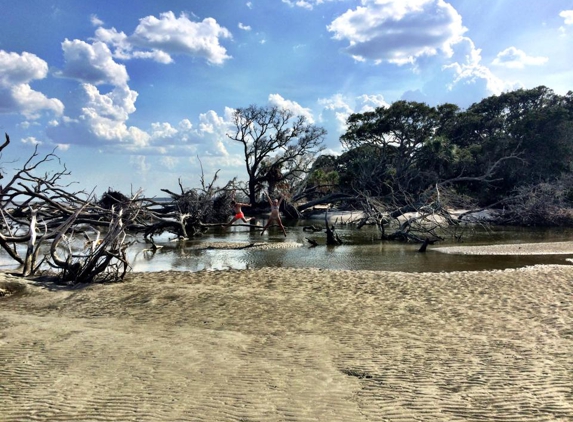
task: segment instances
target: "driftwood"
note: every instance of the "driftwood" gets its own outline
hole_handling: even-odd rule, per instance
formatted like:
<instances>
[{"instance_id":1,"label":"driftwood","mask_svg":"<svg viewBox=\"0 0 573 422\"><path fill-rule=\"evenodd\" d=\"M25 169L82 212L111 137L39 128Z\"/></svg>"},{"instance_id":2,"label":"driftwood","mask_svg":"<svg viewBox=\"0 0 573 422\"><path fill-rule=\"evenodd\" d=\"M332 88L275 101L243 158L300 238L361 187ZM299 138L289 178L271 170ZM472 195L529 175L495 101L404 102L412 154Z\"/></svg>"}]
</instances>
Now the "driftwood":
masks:
<instances>
[{"instance_id":1,"label":"driftwood","mask_svg":"<svg viewBox=\"0 0 573 422\"><path fill-rule=\"evenodd\" d=\"M336 232L334 225L329 225L328 218L328 210L325 213L325 225L326 241L326 245L333 246L343 245L343 241L340 238ZM302 229L305 231L310 231L314 232L315 231L322 230L322 228L318 229L318 227L314 226L307 226ZM310 247L315 247L319 244L314 240L309 238L305 238L312 246Z\"/></svg>"},{"instance_id":2,"label":"driftwood","mask_svg":"<svg viewBox=\"0 0 573 422\"><path fill-rule=\"evenodd\" d=\"M16 263L21 264L22 276L33 276L45 271L55 271L62 281L72 284L102 280L121 280L130 268L126 258L126 250L129 245L127 231L144 225L145 219L141 218L140 212L144 207L138 198L139 192L130 198L120 195L107 195L106 201L98 202L91 193L70 190L71 184L62 184L69 173L63 164L58 170L42 174L42 169L52 162L59 162L59 158L53 152L41 157L36 147L20 169L16 170L12 176L5 179L0 187L0 246ZM0 146L0 152L11 142L6 134L6 142Z\"/></svg>"},{"instance_id":3,"label":"driftwood","mask_svg":"<svg viewBox=\"0 0 573 422\"><path fill-rule=\"evenodd\" d=\"M305 238L308 242L309 244L310 242L311 247L315 247L319 245L318 244L315 240L307 238Z\"/></svg>"},{"instance_id":4,"label":"driftwood","mask_svg":"<svg viewBox=\"0 0 573 422\"><path fill-rule=\"evenodd\" d=\"M310 225L312 226L305 226L303 227L303 231L308 232L316 232L321 231L324 229L320 226Z\"/></svg>"},{"instance_id":5,"label":"driftwood","mask_svg":"<svg viewBox=\"0 0 573 422\"><path fill-rule=\"evenodd\" d=\"M328 204L335 202L346 201L353 200L357 198L356 196L342 193L333 193L312 201L310 201L297 207L297 210L300 212L313 207L317 205Z\"/></svg>"},{"instance_id":6,"label":"driftwood","mask_svg":"<svg viewBox=\"0 0 573 422\"><path fill-rule=\"evenodd\" d=\"M423 242L421 246L418 251L419 252L424 253L422 252L426 252L427 246L432 243L429 238L426 238Z\"/></svg>"},{"instance_id":7,"label":"driftwood","mask_svg":"<svg viewBox=\"0 0 573 422\"><path fill-rule=\"evenodd\" d=\"M99 240L99 233L96 229L96 239L85 243L82 251L74 251L70 244L63 248L61 246L67 235L74 228L75 222L82 209L78 209L57 231L57 235L51 245L50 250L53 266L61 270L60 275L62 281L69 284L88 283L95 280L104 281L119 281L123 279L130 267L126 254L126 250L130 243L126 241L127 236L124 219L133 218L129 208L111 208L112 215L110 223L103 238ZM60 256L63 249L65 256Z\"/></svg>"},{"instance_id":8,"label":"driftwood","mask_svg":"<svg viewBox=\"0 0 573 422\"><path fill-rule=\"evenodd\" d=\"M335 226L334 225L330 226L328 224L328 211L326 211L325 214L325 221L327 240L327 245L332 245L337 246L342 244L343 243L341 239L339 237L335 230Z\"/></svg>"}]
</instances>

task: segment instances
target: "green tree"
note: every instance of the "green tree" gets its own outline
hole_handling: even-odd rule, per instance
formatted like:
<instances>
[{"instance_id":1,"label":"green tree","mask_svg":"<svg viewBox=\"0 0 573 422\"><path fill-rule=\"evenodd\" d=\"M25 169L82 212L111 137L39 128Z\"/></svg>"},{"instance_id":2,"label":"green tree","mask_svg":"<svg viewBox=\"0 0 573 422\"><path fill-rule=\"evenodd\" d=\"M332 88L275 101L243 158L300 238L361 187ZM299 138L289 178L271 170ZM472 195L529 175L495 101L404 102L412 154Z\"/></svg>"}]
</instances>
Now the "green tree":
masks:
<instances>
[{"instance_id":1,"label":"green tree","mask_svg":"<svg viewBox=\"0 0 573 422\"><path fill-rule=\"evenodd\" d=\"M497 181L488 185L484 188L483 184L470 184L468 188L481 196L481 202L492 202L508 195L518 186L552 180L570 171L573 154L573 121L570 103L570 95L562 97L545 87L541 86L530 90L522 89L487 98L473 105L466 111L457 115L455 124L448 127L446 133L451 142L463 151L464 157L457 169L460 173L476 175L482 174L495 166L495 173L491 177ZM502 165L494 166L504 157L515 157L504 161Z\"/></svg>"},{"instance_id":2,"label":"green tree","mask_svg":"<svg viewBox=\"0 0 573 422\"><path fill-rule=\"evenodd\" d=\"M349 152L353 149L370 146L365 155L355 154L356 165L371 172L367 184L381 186L393 192L404 192L415 193L424 190L427 186L444 177L443 173L449 170L450 164L454 157L454 147L441 132L447 132L444 128L451 124L450 120L458 111L457 105L446 105L436 108L417 102L398 101L387 107L381 107L371 112L351 115L348 120L348 130L341 138L342 144Z\"/></svg>"}]
</instances>

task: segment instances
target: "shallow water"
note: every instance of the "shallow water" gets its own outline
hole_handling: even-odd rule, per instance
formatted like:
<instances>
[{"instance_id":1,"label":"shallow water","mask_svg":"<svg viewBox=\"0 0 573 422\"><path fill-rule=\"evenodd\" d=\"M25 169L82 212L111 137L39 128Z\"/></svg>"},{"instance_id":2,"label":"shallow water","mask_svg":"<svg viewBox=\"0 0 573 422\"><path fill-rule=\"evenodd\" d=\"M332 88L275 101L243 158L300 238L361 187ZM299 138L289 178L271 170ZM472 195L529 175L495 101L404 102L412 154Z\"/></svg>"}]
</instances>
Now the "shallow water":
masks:
<instances>
[{"instance_id":1,"label":"shallow water","mask_svg":"<svg viewBox=\"0 0 573 422\"><path fill-rule=\"evenodd\" d=\"M360 230L345 225L336 229L345 244L335 247L325 246L325 236L324 232L308 233L303 231L304 222L298 222L297 226L287 226L288 234L286 239L276 227L263 236L244 227L234 227L227 232L219 231L210 233L197 240L182 242L170 242L165 238L161 239L163 248L156 253L140 252L147 246L140 243L134 251L133 261L134 271L153 271L172 270L193 271L223 269L239 269L269 267L341 269L346 270L374 270L416 272L443 272L515 268L538 264L567 264L566 259L573 255L507 256L480 256L447 254L435 251L429 246L425 254L418 252L420 244L379 241L377 230L373 227L366 227ZM573 237L573 230L563 230L504 228L498 227L487 232L479 231L467 235L461 245L471 245L568 241ZM263 250L257 249L220 249L196 250L202 243L223 242L253 243L262 241L272 243L297 242L301 247ZM438 246L457 245L461 243L451 240L444 240ZM319 243L319 247L311 247L305 238L311 238Z\"/></svg>"},{"instance_id":2,"label":"shallow water","mask_svg":"<svg viewBox=\"0 0 573 422\"><path fill-rule=\"evenodd\" d=\"M418 252L420 244L380 241L376 227L365 227L358 231L352 226L339 226L335 229L344 242L340 247L325 246L326 236L324 232L307 233L302 229L306 225L317 224L317 221L300 221L287 226L288 234L285 238L278 228L274 227L262 236L257 232L251 232L247 227L233 227L226 231L222 229L212 230L200 238L187 241L171 241L168 236L155 237L155 242L163 247L155 253L144 250L150 246L141 240L129 248L129 256L134 272L151 272L171 270L180 271L191 271L272 267L293 268L314 268L348 270L372 270L414 272L441 272L487 270L523 267L538 264L568 264L567 258L573 258L573 255L525 255L521 256L465 255L448 254L436 251L430 245L425 253ZM549 242L568 241L573 239L573 229L546 229L503 227L496 227L488 230L476 230L466 233L461 243L450 239L439 242L435 246L483 245L517 243ZM202 245L217 242L245 244L267 242L278 248L263 249L201 249ZM17 267L4 251L0 251L0 270L13 270ZM311 247L306 238L314 239L320 244L316 247ZM279 244L291 245L296 242L298 246L279 248Z\"/></svg>"}]
</instances>

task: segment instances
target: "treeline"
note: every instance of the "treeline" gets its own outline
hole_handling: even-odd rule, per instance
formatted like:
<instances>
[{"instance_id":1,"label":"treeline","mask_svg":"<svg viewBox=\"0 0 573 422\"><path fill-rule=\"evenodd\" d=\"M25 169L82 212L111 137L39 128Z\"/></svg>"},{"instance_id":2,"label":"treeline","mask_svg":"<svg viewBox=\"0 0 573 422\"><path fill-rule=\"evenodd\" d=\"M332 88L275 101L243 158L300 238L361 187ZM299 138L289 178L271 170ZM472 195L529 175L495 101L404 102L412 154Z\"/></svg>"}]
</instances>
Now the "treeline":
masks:
<instances>
[{"instance_id":1,"label":"treeline","mask_svg":"<svg viewBox=\"0 0 573 422\"><path fill-rule=\"evenodd\" d=\"M437 194L452 207L505 209L504 222L515 224L560 225L573 223L573 215L570 211L573 200L573 92L562 96L543 86L527 90L522 89L486 98L463 111L454 104L445 104L433 107L417 102L398 101L387 107L380 107L373 111L351 115L347 122L348 129L341 139L346 152L339 156L322 155L315 161L306 188L316 196L337 192L374 198L399 206L416 203L421 207Z\"/></svg>"}]
</instances>

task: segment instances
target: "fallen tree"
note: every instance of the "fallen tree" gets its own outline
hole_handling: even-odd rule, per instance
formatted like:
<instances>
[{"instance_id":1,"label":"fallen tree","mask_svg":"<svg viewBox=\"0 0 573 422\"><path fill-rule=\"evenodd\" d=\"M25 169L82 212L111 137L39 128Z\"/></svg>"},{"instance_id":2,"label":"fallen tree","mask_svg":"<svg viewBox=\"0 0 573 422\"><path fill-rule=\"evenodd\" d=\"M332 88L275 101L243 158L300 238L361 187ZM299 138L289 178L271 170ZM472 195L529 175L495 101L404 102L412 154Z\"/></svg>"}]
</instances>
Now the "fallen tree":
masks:
<instances>
[{"instance_id":1,"label":"fallen tree","mask_svg":"<svg viewBox=\"0 0 573 422\"><path fill-rule=\"evenodd\" d=\"M41 169L51 162L60 160L53 151L45 156L40 156L36 147L28 160L0 187L0 247L21 267L23 276L37 275L49 268L65 283L74 284L93 281L122 280L129 269L125 251L129 245L128 229L142 225L140 216L143 203L138 201L139 192L122 203L118 202L107 206L95 200L94 195L85 191L69 192L70 184L63 184L64 178L70 174L63 164L58 170L41 174ZM10 139L6 133L6 141L0 148L0 152L9 145Z\"/></svg>"}]
</instances>

